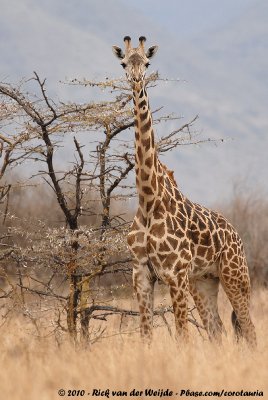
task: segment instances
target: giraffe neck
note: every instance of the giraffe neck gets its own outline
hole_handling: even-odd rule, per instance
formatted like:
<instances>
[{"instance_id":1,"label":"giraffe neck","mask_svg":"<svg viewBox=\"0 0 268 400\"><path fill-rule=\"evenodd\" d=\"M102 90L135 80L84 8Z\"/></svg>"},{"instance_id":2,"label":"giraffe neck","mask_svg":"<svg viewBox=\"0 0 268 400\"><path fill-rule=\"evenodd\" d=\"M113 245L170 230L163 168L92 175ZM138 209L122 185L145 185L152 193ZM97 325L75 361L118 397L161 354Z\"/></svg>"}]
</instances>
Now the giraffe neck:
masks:
<instances>
[{"instance_id":1,"label":"giraffe neck","mask_svg":"<svg viewBox=\"0 0 268 400\"><path fill-rule=\"evenodd\" d=\"M133 96L135 120L135 160L136 182L137 190L139 197L139 204L146 214L151 208L158 194L158 184L157 173L158 163L156 150L154 140L154 134L152 124L152 117L149 105L148 96L144 85L136 85L133 91Z\"/></svg>"}]
</instances>

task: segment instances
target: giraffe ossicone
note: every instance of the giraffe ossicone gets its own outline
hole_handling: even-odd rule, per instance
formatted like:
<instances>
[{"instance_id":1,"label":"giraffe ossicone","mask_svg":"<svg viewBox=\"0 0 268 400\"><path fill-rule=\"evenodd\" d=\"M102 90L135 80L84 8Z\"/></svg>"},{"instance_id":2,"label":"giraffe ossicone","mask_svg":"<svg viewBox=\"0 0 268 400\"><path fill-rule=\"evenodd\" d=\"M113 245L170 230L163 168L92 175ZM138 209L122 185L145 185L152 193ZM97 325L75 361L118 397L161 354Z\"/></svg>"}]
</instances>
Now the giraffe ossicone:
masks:
<instances>
[{"instance_id":1,"label":"giraffe ossicone","mask_svg":"<svg viewBox=\"0 0 268 400\"><path fill-rule=\"evenodd\" d=\"M209 337L219 339L224 328L218 312L217 300L219 287L221 283L230 301L234 311L232 320L237 332L245 338L250 345L255 346L256 342L255 329L250 316L250 279L242 241L233 226L220 214L192 202L183 195L177 186L173 173L160 162L155 145L152 118L145 83L145 75L150 60L157 51L157 45L145 50L145 37L139 37L139 46L133 49L130 36L124 38L125 50L113 45L113 52L120 60L133 91L133 97L135 121L135 160L136 184L139 201L138 209L128 236L128 244L133 256L133 283L139 305L141 336L151 342L153 327L153 291L156 280L160 279L169 286L174 312L177 336L188 338L187 313L188 295L190 291Z\"/></svg>"}]
</instances>

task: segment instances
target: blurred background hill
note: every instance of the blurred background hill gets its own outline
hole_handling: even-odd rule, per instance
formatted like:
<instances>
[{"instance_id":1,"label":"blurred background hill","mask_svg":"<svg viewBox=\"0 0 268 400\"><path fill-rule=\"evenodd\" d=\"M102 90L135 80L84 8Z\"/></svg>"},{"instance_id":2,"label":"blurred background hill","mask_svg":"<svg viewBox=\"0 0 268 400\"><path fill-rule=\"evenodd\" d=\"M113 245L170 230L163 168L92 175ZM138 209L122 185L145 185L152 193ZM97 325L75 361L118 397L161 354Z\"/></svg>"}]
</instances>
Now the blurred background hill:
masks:
<instances>
[{"instance_id":1,"label":"blurred background hill","mask_svg":"<svg viewBox=\"0 0 268 400\"><path fill-rule=\"evenodd\" d=\"M147 35L148 45L159 44L159 51L152 63L151 70L158 70L161 77L180 78L179 82L163 83L150 92L152 108L163 105L166 112L173 112L184 117L183 122L198 114L200 118L194 128L205 137L226 139L217 145L185 146L168 155L164 161L175 170L175 175L184 193L194 200L209 206L220 200L229 199L235 181L247 178L248 185L257 191L261 188L267 194L267 170L268 124L266 108L268 95L265 84L267 80L268 3L264 0L242 0L219 2L209 0L193 1L173 0L163 1L83 0L78 1L68 0L47 1L25 0L2 0L0 19L0 80L14 83L25 77L31 77L33 69L48 80L48 88L62 100L89 101L91 93L60 84L59 81L68 78L104 79L124 75L111 51L111 44L122 45L123 35L131 35L135 44L140 34ZM155 130L159 138L163 127ZM172 123L166 128L172 130Z\"/></svg>"}]
</instances>

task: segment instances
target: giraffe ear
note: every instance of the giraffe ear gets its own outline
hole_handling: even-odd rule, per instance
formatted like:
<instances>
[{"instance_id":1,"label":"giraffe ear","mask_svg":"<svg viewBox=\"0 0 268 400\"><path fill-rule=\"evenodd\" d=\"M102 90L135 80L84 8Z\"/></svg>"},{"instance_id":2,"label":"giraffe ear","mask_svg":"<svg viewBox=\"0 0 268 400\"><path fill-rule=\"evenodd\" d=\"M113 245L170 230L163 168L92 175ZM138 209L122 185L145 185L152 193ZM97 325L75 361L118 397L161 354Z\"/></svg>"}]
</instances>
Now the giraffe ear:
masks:
<instances>
[{"instance_id":1,"label":"giraffe ear","mask_svg":"<svg viewBox=\"0 0 268 400\"><path fill-rule=\"evenodd\" d=\"M148 59L153 57L156 53L158 49L158 46L153 46L149 48L146 53L146 56Z\"/></svg>"},{"instance_id":2,"label":"giraffe ear","mask_svg":"<svg viewBox=\"0 0 268 400\"><path fill-rule=\"evenodd\" d=\"M115 56L119 58L119 59L123 59L125 56L125 55L122 50L122 49L117 46L113 45L115 46L112 46L113 54L114 52Z\"/></svg>"}]
</instances>

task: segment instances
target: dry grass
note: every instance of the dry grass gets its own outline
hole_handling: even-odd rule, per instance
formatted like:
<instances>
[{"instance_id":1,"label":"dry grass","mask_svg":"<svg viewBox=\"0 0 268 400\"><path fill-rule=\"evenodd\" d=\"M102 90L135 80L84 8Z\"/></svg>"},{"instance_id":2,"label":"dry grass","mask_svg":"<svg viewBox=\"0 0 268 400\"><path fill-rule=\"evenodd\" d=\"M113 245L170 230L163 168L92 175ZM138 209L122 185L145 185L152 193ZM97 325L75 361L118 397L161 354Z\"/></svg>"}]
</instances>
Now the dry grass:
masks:
<instances>
[{"instance_id":1,"label":"dry grass","mask_svg":"<svg viewBox=\"0 0 268 400\"><path fill-rule=\"evenodd\" d=\"M0 357L0 399L13 400L59 399L57 392L60 388L69 389L83 389L87 392L83 398L98 398L88 394L94 389L105 389L130 391L134 388L141 391L146 388L169 389L178 394L181 389L202 390L264 390L264 399L268 394L267 372L268 362L267 332L268 328L268 292L262 289L258 294L254 293L252 309L258 337L258 350L252 354L244 345L236 345L233 340L229 319L230 309L225 300L221 295L221 310L229 335L224 338L221 346L216 346L202 339L195 328L191 327L191 338L189 344L177 346L168 334L165 328L156 329L153 345L149 349L143 346L137 334L112 336L96 343L89 349L74 349L66 340L59 348L51 338L36 339L27 331L19 318L2 327L0 341L1 350ZM124 396L114 397L110 394L110 398L134 398ZM170 398L179 398L178 395Z\"/></svg>"}]
</instances>

